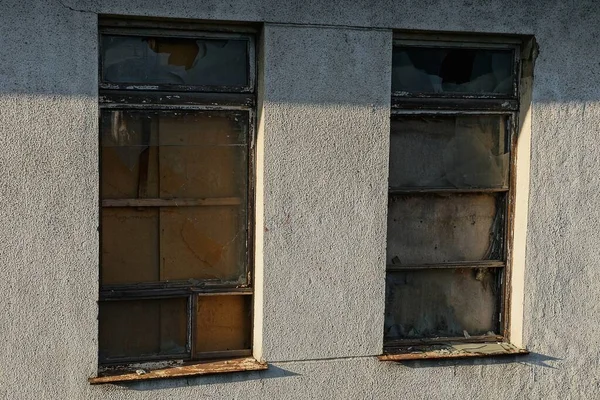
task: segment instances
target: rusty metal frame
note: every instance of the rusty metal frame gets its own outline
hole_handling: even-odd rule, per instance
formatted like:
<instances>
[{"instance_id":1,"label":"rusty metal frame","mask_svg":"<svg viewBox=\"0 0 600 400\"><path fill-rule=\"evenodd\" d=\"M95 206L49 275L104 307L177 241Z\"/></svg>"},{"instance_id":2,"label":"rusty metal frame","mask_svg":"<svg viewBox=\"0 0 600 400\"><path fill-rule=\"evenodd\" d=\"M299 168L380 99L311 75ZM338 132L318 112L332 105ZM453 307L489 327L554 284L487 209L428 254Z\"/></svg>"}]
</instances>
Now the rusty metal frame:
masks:
<instances>
[{"instance_id":1,"label":"rusty metal frame","mask_svg":"<svg viewBox=\"0 0 600 400\"><path fill-rule=\"evenodd\" d=\"M99 359L100 366L110 369L127 367L133 363L175 360L189 361L219 358L231 358L251 355L251 349L246 349L196 354L196 314L199 296L220 296L224 295L253 296L254 234L254 195L256 115L256 29L233 25L209 25L190 23L183 23L181 27L176 23L151 22L138 20L131 21L117 19L100 19L99 46L101 46L101 35L105 33L143 36L152 34L159 37L240 38L248 41L248 73L249 85L245 87L217 87L170 85L106 85L101 82L102 64L102 52L99 47L99 108L103 110L186 111L203 111L242 112L247 115L247 140L245 144L248 171L246 201L246 252L244 277L234 281L208 280L194 280L159 282L143 282L131 284L100 285L98 301L105 302L175 298L187 298L187 327L186 352L177 354ZM229 198L217 199L135 199L103 200L100 192L99 204L100 218L102 208L109 207L205 206L234 203L239 205L239 200ZM100 277L102 266L102 251L100 251ZM99 126L102 126L102 113L99 113ZM101 140L98 141L100 155L102 151ZM103 242L100 236L100 250Z\"/></svg>"},{"instance_id":2,"label":"rusty metal frame","mask_svg":"<svg viewBox=\"0 0 600 400\"><path fill-rule=\"evenodd\" d=\"M386 274L407 270L422 270L452 268L486 268L499 270L498 326L501 334L467 337L455 337L384 340L384 354L404 353L414 345L433 348L441 343L466 343L507 342L509 337L510 283L510 276L512 257L512 244L514 224L513 218L514 212L515 182L514 176L516 157L516 141L519 113L519 99L521 62L520 55L520 39L508 37L501 38L495 37L486 38L467 36L456 39L443 34L437 35L415 34L417 35L402 35L401 39L394 39L394 45L425 47L456 47L480 49L511 49L514 53L513 71L514 79L512 95L478 94L467 93L463 94L415 93L398 92L392 93L391 114L392 119L410 115L454 116L459 115L503 115L507 118L504 128L506 132L506 148L509 152L508 187L489 188L390 187L387 194L391 197L404 194L445 193L505 193L502 244L501 250L502 259L496 259L467 262L453 262L417 265L399 265L391 264L386 267Z\"/></svg>"}]
</instances>

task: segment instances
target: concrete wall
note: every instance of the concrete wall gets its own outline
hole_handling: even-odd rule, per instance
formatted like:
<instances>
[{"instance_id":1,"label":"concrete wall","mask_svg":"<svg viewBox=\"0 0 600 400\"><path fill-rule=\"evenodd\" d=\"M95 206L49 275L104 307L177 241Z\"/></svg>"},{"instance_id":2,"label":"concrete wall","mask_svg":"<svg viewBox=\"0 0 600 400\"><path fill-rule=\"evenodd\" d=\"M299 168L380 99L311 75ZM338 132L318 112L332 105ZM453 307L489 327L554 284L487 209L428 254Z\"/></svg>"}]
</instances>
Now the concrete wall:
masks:
<instances>
[{"instance_id":1,"label":"concrete wall","mask_svg":"<svg viewBox=\"0 0 600 400\"><path fill-rule=\"evenodd\" d=\"M375 398L437 399L600 398L600 304L600 174L596 173L600 163L600 49L598 45L600 7L592 1L541 0L529 2L494 0L486 2L430 0L378 1L172 0L168 1L116 0L0 0L0 258L3 270L0 286L0 399L185 399L189 398L350 399ZM259 141L259 230L259 300L262 312L257 321L257 347L271 364L269 371L118 385L89 386L86 379L96 373L98 248L97 65L97 14L113 14L264 22L263 111ZM385 230L391 46L392 29L406 29L535 34L541 49L536 68L531 115L531 170L523 329L523 340L534 354L524 358L416 362L403 365L379 362L373 356L381 352L383 326Z\"/></svg>"}]
</instances>

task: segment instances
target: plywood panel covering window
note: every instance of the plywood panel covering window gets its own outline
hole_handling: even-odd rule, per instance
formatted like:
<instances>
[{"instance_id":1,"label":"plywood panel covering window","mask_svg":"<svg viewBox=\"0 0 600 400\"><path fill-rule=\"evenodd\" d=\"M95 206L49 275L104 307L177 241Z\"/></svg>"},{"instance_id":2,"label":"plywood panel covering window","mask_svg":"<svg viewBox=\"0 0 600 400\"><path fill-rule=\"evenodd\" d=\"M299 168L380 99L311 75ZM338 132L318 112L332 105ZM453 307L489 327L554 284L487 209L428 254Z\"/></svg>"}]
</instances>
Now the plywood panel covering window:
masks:
<instances>
[{"instance_id":1,"label":"plywood panel covering window","mask_svg":"<svg viewBox=\"0 0 600 400\"><path fill-rule=\"evenodd\" d=\"M465 42L461 40L434 41L421 37L395 39L393 54L387 249L387 264L384 351L389 354L420 351L426 353L443 342L494 342L507 340L507 280L510 275L510 260L514 174L512 168L518 109L518 85L520 46L517 41L504 43L498 40Z\"/></svg>"},{"instance_id":2,"label":"plywood panel covering window","mask_svg":"<svg viewBox=\"0 0 600 400\"><path fill-rule=\"evenodd\" d=\"M254 38L251 30L221 32L190 29L143 29L122 24L101 26L99 79L100 83L101 245L99 323L99 358L102 365L121 365L145 361L184 360L245 356L251 354L252 298L253 175L254 93Z\"/></svg>"}]
</instances>

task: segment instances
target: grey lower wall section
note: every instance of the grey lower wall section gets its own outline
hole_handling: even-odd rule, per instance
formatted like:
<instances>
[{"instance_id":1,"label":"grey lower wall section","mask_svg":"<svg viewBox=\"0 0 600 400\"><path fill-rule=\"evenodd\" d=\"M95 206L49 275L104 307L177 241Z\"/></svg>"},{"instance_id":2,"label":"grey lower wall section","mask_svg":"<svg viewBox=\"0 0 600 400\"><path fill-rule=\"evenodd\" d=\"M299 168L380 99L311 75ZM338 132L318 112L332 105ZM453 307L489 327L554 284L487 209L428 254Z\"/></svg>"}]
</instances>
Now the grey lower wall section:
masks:
<instances>
[{"instance_id":1,"label":"grey lower wall section","mask_svg":"<svg viewBox=\"0 0 600 400\"><path fill-rule=\"evenodd\" d=\"M469 2L465 1L332 1L278 2L271 0L72 1L2 0L0 18L0 254L3 271L0 288L0 399L185 399L190 398L347 399L351 398L494 399L587 399L600 397L600 337L597 333L600 316L600 192L600 132L600 73L597 23L600 9L593 1L563 2L558 0ZM263 356L274 364L265 372L93 387L85 381L96 369L97 331L96 317L98 240L97 195L97 13L264 22L265 195ZM410 363L405 365L378 362L373 356L381 351L388 116L391 29L407 29L535 34L541 49L536 67L533 100L531 194L529 215L524 335L533 355L517 359Z\"/></svg>"}]
</instances>

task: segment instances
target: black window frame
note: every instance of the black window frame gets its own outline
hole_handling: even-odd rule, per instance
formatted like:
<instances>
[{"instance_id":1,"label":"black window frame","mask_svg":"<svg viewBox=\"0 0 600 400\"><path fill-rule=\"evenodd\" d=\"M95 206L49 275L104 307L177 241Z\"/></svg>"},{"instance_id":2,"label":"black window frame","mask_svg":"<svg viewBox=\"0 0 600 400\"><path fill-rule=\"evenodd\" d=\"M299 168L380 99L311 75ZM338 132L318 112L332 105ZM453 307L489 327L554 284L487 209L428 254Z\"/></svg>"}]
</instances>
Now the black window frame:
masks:
<instances>
[{"instance_id":1,"label":"black window frame","mask_svg":"<svg viewBox=\"0 0 600 400\"><path fill-rule=\"evenodd\" d=\"M488 93L435 93L392 91L390 116L391 120L409 115L439 116L444 115L454 116L469 115L501 115L508 118L507 133L509 157L508 172L508 186L500 188L466 188L388 187L388 198L398 195L422 193L506 193L506 205L504 216L503 260L488 260L473 262L455 262L415 265L386 264L386 275L398 271L409 271L439 268L451 269L480 267L501 269L498 325L500 332L493 335L404 339L389 340L384 338L384 355L399 355L399 359L428 358L436 351L444 348L446 344L461 343L509 343L510 329L510 298L513 231L514 225L516 143L519 123L522 57L523 44L521 38L506 36L486 36L431 34L394 34L393 46L407 46L433 48L461 48L477 50L497 49L514 51L512 94Z\"/></svg>"},{"instance_id":2,"label":"black window frame","mask_svg":"<svg viewBox=\"0 0 600 400\"><path fill-rule=\"evenodd\" d=\"M102 123L102 112L106 110L183 111L230 111L248 113L247 159L248 163L247 188L246 259L246 283L190 280L184 281L144 282L129 284L102 284L99 278L99 302L180 298L187 298L187 333L186 352L176 354L108 359L99 358L100 372L110 372L115 368L125 368L145 362L170 361L187 362L214 359L252 356L252 349L197 353L195 349L196 309L199 296L221 295L250 296L250 346L252 342L254 284L253 286L255 219L254 201L255 197L256 89L256 40L259 29L243 25L212 24L176 22L129 20L117 18L104 18L99 21L98 47L99 63L98 75L99 99L99 128ZM248 84L243 86L208 86L163 84L109 83L102 80L102 35L145 36L189 38L243 39L248 42ZM105 207L117 207L125 202L118 200L103 200L99 193L99 213ZM100 248L99 277L102 270L102 239L100 234ZM99 155L103 151L99 137Z\"/></svg>"}]
</instances>

